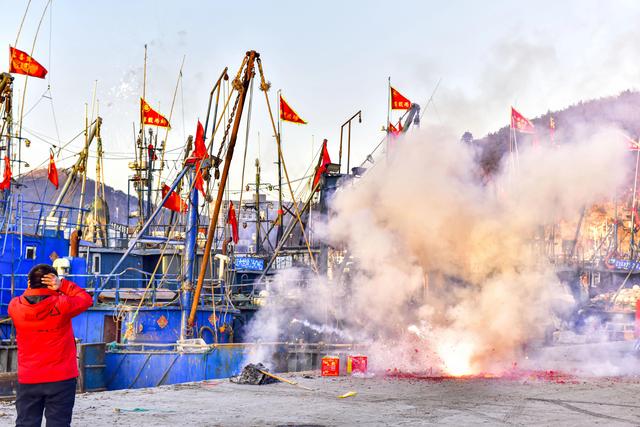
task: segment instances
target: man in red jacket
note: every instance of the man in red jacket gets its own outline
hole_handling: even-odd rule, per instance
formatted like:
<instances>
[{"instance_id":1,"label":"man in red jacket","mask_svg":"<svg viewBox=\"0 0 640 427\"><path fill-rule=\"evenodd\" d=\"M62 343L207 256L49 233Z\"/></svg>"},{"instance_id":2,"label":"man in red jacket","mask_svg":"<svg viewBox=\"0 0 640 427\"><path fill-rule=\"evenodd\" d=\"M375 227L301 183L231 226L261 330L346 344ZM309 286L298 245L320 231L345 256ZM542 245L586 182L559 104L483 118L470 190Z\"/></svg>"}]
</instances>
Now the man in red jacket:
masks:
<instances>
[{"instance_id":1,"label":"man in red jacket","mask_svg":"<svg viewBox=\"0 0 640 427\"><path fill-rule=\"evenodd\" d=\"M28 275L28 288L22 295L11 300L8 310L17 332L18 358L18 382L16 402L17 415L16 426L41 426L43 412L49 426L70 426L75 399L76 379L78 375L75 340L71 320L75 316L88 309L92 304L92 298L86 291L70 281L58 277L55 269L51 265L39 264L32 268Z\"/></svg>"}]
</instances>

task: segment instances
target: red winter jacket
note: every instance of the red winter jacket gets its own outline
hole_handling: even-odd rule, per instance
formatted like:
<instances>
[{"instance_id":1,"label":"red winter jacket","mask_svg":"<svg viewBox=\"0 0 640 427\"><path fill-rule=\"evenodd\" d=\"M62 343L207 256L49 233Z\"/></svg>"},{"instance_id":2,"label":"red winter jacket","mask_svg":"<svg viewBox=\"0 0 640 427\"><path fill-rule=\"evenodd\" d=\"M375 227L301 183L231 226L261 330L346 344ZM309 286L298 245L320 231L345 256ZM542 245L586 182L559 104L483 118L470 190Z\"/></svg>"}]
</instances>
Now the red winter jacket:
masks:
<instances>
[{"instance_id":1,"label":"red winter jacket","mask_svg":"<svg viewBox=\"0 0 640 427\"><path fill-rule=\"evenodd\" d=\"M28 384L59 381L70 379L78 376L75 341L71 319L75 316L83 312L92 305L92 298L86 291L70 281L61 278L61 285L59 291L54 291L46 288L42 289L28 289L20 296L12 299L8 308L8 312L14 323L17 334L18 356L18 383ZM24 296L42 296L47 294L48 297L32 305Z\"/></svg>"}]
</instances>

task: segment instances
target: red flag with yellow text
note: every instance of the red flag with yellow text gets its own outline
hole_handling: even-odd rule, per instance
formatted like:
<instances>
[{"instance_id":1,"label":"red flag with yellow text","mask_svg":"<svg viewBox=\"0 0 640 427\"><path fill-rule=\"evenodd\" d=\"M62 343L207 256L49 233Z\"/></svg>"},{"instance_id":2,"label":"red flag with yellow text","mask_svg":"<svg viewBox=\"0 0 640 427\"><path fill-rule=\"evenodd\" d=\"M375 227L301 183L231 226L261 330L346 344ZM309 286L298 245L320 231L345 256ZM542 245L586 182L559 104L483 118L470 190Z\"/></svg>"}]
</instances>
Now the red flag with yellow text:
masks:
<instances>
[{"instance_id":1,"label":"red flag with yellow text","mask_svg":"<svg viewBox=\"0 0 640 427\"><path fill-rule=\"evenodd\" d=\"M512 107L511 108L511 128L512 128L522 133L535 133L535 129L533 123Z\"/></svg>"},{"instance_id":2,"label":"red flag with yellow text","mask_svg":"<svg viewBox=\"0 0 640 427\"><path fill-rule=\"evenodd\" d=\"M307 122L300 118L298 114L294 111L284 99L280 94L280 119L290 122L300 124L307 124Z\"/></svg>"},{"instance_id":3,"label":"red flag with yellow text","mask_svg":"<svg viewBox=\"0 0 640 427\"><path fill-rule=\"evenodd\" d=\"M10 46L10 51L9 72L12 73L21 74L44 79L47 73L46 69L32 57L24 52Z\"/></svg>"},{"instance_id":4,"label":"red flag with yellow text","mask_svg":"<svg viewBox=\"0 0 640 427\"><path fill-rule=\"evenodd\" d=\"M408 110L411 106L411 101L407 98L401 94L395 89L392 87L390 87L391 93L391 110Z\"/></svg>"},{"instance_id":5,"label":"red flag with yellow text","mask_svg":"<svg viewBox=\"0 0 640 427\"><path fill-rule=\"evenodd\" d=\"M147 125L152 125L160 127L170 127L168 120L162 115L150 107L150 105L141 97L141 118L143 123Z\"/></svg>"}]
</instances>

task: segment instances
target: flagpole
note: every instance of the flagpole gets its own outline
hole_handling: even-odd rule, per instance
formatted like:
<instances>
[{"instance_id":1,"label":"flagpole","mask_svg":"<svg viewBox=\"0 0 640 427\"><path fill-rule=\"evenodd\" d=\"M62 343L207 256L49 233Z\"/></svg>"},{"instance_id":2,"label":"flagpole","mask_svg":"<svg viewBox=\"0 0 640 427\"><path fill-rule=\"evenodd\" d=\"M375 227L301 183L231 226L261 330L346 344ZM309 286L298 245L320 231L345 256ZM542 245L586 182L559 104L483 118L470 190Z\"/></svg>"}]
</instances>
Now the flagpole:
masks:
<instances>
[{"instance_id":1,"label":"flagpole","mask_svg":"<svg viewBox=\"0 0 640 427\"><path fill-rule=\"evenodd\" d=\"M510 158L512 172L515 173L515 162L514 143L513 141L514 137L513 135L514 131L513 126L510 126L509 136L509 140Z\"/></svg>"},{"instance_id":2,"label":"flagpole","mask_svg":"<svg viewBox=\"0 0 640 427\"><path fill-rule=\"evenodd\" d=\"M19 111L20 114L20 118L18 130L18 176L20 176L21 170L21 160L22 132L24 113L24 108L26 97L28 79L29 75L27 74L24 79L24 84L21 103ZM33 58L35 47L39 32L47 10L52 0L49 0L45 5L44 9L39 21L33 41L29 57ZM30 3L30 0L29 2L21 23L20 28L16 37L16 46ZM10 149L7 147L7 156L9 157L9 161L11 162ZM10 144L10 137L9 139L9 146Z\"/></svg>"},{"instance_id":3,"label":"flagpole","mask_svg":"<svg viewBox=\"0 0 640 427\"><path fill-rule=\"evenodd\" d=\"M637 215L636 208L636 199L638 176L638 169L640 161L640 150L636 150L636 158L635 173L633 191L632 201L631 220L630 227L631 231L630 246L630 259L634 259L635 230L635 216Z\"/></svg>"},{"instance_id":4,"label":"flagpole","mask_svg":"<svg viewBox=\"0 0 640 427\"><path fill-rule=\"evenodd\" d=\"M618 245L618 195L617 193L618 189L616 188L614 195L614 252L617 257Z\"/></svg>"},{"instance_id":5,"label":"flagpole","mask_svg":"<svg viewBox=\"0 0 640 427\"><path fill-rule=\"evenodd\" d=\"M515 127L513 131L514 145L515 156L516 166L519 171L519 154L518 145L517 134L517 130L516 131Z\"/></svg>"},{"instance_id":6,"label":"flagpole","mask_svg":"<svg viewBox=\"0 0 640 427\"><path fill-rule=\"evenodd\" d=\"M170 126L167 126L164 138L161 142L161 156L159 166L158 179L158 183L156 192L157 196L161 194L161 189L162 173L164 168L165 160L165 154L166 144L168 137ZM170 125L172 119L172 115L175 102L177 94L178 87L181 79L182 79L182 72L186 56L184 54L174 90L171 106L168 119ZM158 197L156 197L156 202L158 201Z\"/></svg>"},{"instance_id":7,"label":"flagpole","mask_svg":"<svg viewBox=\"0 0 640 427\"><path fill-rule=\"evenodd\" d=\"M147 58L147 44L145 44L144 47L144 53L143 74L143 82L142 93L142 97L146 102L146 80ZM140 111L141 133L142 133L144 138L144 127L143 112L142 107Z\"/></svg>"},{"instance_id":8,"label":"flagpole","mask_svg":"<svg viewBox=\"0 0 640 427\"><path fill-rule=\"evenodd\" d=\"M278 158L277 162L278 170L278 200L279 204L278 213L278 219L279 223L277 231L276 247L280 241L282 237L283 231L283 209L282 188L282 184L281 151L281 113L280 115L281 107L280 103L281 93L281 88L277 92L277 109L278 113L277 134L276 138L277 144Z\"/></svg>"},{"instance_id":9,"label":"flagpole","mask_svg":"<svg viewBox=\"0 0 640 427\"><path fill-rule=\"evenodd\" d=\"M517 126L514 125L514 110L515 110L513 106L511 106L510 115L510 126L512 133L512 141L513 163L513 168L516 173L519 168L519 153L517 135Z\"/></svg>"},{"instance_id":10,"label":"flagpole","mask_svg":"<svg viewBox=\"0 0 640 427\"><path fill-rule=\"evenodd\" d=\"M391 99L391 95L390 76L388 76L388 86L387 91L388 97L387 95L388 100L387 105L387 120L385 125L386 133L386 148L387 156L388 158L389 146L389 131L390 115Z\"/></svg>"},{"instance_id":11,"label":"flagpole","mask_svg":"<svg viewBox=\"0 0 640 427\"><path fill-rule=\"evenodd\" d=\"M513 175L515 172L516 167L516 163L513 156L513 107L511 107L511 111L509 113L509 162L511 166L509 173L509 180L513 179Z\"/></svg>"},{"instance_id":12,"label":"flagpole","mask_svg":"<svg viewBox=\"0 0 640 427\"><path fill-rule=\"evenodd\" d=\"M138 169L138 173L140 173L142 169L142 162L144 158L143 151L143 147L145 146L144 121L144 115L142 105L140 107L140 142L138 145L140 163ZM147 59L147 43L144 46L143 79L142 98L145 103L146 101L146 81ZM139 214L140 222L144 224L143 207L143 202L141 199L139 202ZM141 188L139 193L141 196L144 194Z\"/></svg>"}]
</instances>

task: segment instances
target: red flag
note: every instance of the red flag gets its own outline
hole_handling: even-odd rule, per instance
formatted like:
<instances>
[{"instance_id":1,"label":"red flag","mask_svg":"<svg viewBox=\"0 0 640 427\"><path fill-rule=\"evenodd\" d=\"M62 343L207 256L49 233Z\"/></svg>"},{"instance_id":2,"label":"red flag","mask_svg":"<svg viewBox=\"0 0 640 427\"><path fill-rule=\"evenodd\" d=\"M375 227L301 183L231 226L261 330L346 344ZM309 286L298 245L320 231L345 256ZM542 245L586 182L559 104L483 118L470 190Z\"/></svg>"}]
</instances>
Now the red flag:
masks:
<instances>
[{"instance_id":1,"label":"red flag","mask_svg":"<svg viewBox=\"0 0 640 427\"><path fill-rule=\"evenodd\" d=\"M300 118L298 114L289 106L282 96L280 96L280 119L290 122L300 124L306 124L307 122Z\"/></svg>"},{"instance_id":2,"label":"red flag","mask_svg":"<svg viewBox=\"0 0 640 427\"><path fill-rule=\"evenodd\" d=\"M227 224L231 225L233 242L237 245L239 238L238 227L238 223L233 202L230 202L227 219Z\"/></svg>"},{"instance_id":3,"label":"red flag","mask_svg":"<svg viewBox=\"0 0 640 427\"><path fill-rule=\"evenodd\" d=\"M166 201L163 206L173 211L178 212L187 212L187 203L183 201L177 193L174 190L170 195ZM170 190L170 187L163 183L162 190L162 194L163 200L167 194Z\"/></svg>"},{"instance_id":4,"label":"red flag","mask_svg":"<svg viewBox=\"0 0 640 427\"><path fill-rule=\"evenodd\" d=\"M395 136L399 135L402 131L403 129L402 125L401 120L399 120L397 126L397 127L390 123L389 122L389 127L388 129L389 133L390 133Z\"/></svg>"},{"instance_id":5,"label":"red flag","mask_svg":"<svg viewBox=\"0 0 640 427\"><path fill-rule=\"evenodd\" d=\"M56 165L54 161L54 155L52 149L50 152L50 159L48 167L48 180L54 185L57 190L59 186L59 182L57 169Z\"/></svg>"},{"instance_id":6,"label":"red flag","mask_svg":"<svg viewBox=\"0 0 640 427\"><path fill-rule=\"evenodd\" d=\"M4 177L2 181L0 183L0 190L7 190L10 188L11 182L12 173L11 169L10 160L8 156L5 156L4 161L5 165L4 172Z\"/></svg>"},{"instance_id":7,"label":"red flag","mask_svg":"<svg viewBox=\"0 0 640 427\"><path fill-rule=\"evenodd\" d=\"M171 127L167 119L156 111L152 109L146 101L141 97L141 114L142 122L147 125L153 125L161 127Z\"/></svg>"},{"instance_id":8,"label":"red flag","mask_svg":"<svg viewBox=\"0 0 640 427\"><path fill-rule=\"evenodd\" d=\"M530 121L512 107L511 110L511 128L512 128L522 133L535 133L535 128L531 121Z\"/></svg>"},{"instance_id":9,"label":"red flag","mask_svg":"<svg viewBox=\"0 0 640 427\"><path fill-rule=\"evenodd\" d=\"M640 143L638 140L634 140L634 139L621 132L627 143L627 147L629 151L636 151L640 150Z\"/></svg>"},{"instance_id":10,"label":"red flag","mask_svg":"<svg viewBox=\"0 0 640 427\"><path fill-rule=\"evenodd\" d=\"M411 106L411 101L407 98L401 94L395 89L392 87L390 87L391 93L391 110L408 110Z\"/></svg>"},{"instance_id":11,"label":"red flag","mask_svg":"<svg viewBox=\"0 0 640 427\"><path fill-rule=\"evenodd\" d=\"M202 124L198 119L195 141L195 148L191 156L200 159L204 159L207 155L207 151L206 146L204 140L204 130Z\"/></svg>"},{"instance_id":12,"label":"red flag","mask_svg":"<svg viewBox=\"0 0 640 427\"><path fill-rule=\"evenodd\" d=\"M319 181L321 176L326 172L328 166L331 162L328 151L327 146L327 142L326 138L323 142L323 146L322 151L320 163L316 170L315 176L313 181L312 188L315 188Z\"/></svg>"},{"instance_id":13,"label":"red flag","mask_svg":"<svg viewBox=\"0 0 640 427\"><path fill-rule=\"evenodd\" d=\"M47 73L46 69L32 57L24 52L10 46L10 51L9 72L12 73L21 74L44 79Z\"/></svg>"},{"instance_id":14,"label":"red flag","mask_svg":"<svg viewBox=\"0 0 640 427\"><path fill-rule=\"evenodd\" d=\"M206 198L206 193L204 187L204 180L201 171L201 163L199 160L196 165L196 171L194 187L199 190L202 195Z\"/></svg>"}]
</instances>

